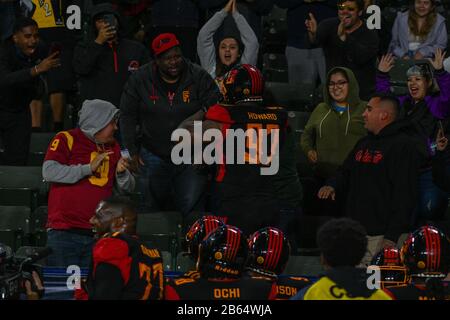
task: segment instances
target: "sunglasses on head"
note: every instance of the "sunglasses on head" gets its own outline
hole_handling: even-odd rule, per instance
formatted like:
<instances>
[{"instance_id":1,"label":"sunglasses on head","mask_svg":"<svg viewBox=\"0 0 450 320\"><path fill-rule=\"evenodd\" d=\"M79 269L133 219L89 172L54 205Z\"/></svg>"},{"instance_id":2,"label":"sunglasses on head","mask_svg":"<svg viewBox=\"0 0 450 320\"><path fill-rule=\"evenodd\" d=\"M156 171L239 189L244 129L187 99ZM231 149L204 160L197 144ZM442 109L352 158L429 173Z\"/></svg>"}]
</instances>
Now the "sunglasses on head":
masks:
<instances>
[{"instance_id":1,"label":"sunglasses on head","mask_svg":"<svg viewBox=\"0 0 450 320\"><path fill-rule=\"evenodd\" d=\"M352 12L356 11L358 9L355 7L343 4L339 4L338 6L338 10L346 10Z\"/></svg>"}]
</instances>

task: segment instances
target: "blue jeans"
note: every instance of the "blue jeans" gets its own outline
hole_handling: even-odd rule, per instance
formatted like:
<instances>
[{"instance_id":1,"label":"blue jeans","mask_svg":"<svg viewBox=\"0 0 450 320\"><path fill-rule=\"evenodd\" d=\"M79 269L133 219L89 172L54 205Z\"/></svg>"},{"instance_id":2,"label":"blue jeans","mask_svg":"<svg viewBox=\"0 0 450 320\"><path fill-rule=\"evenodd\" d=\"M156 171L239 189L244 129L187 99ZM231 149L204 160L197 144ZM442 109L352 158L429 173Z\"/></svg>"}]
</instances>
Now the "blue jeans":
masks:
<instances>
[{"instance_id":1,"label":"blue jeans","mask_svg":"<svg viewBox=\"0 0 450 320\"><path fill-rule=\"evenodd\" d=\"M140 170L139 178L137 180L138 187L143 195L143 202L140 207L146 211L162 211L166 209L168 201L172 200L177 210L181 212L185 218L192 211L205 211L205 191L207 183L207 175L204 171L197 169L190 165L176 165L153 154L142 147L140 155L144 163Z\"/></svg>"},{"instance_id":2,"label":"blue jeans","mask_svg":"<svg viewBox=\"0 0 450 320\"><path fill-rule=\"evenodd\" d=\"M50 266L66 267L72 265L76 265L82 268L88 268L91 260L92 247L94 242L94 238L90 236L87 236L61 230L56 230L52 229L47 232L47 246L52 249L52 254L48 257L47 264Z\"/></svg>"},{"instance_id":3,"label":"blue jeans","mask_svg":"<svg viewBox=\"0 0 450 320\"><path fill-rule=\"evenodd\" d=\"M15 20L15 16L14 3L12 2L6 2L4 3L0 3L0 40L2 41L11 36L13 32L13 28Z\"/></svg>"},{"instance_id":4,"label":"blue jeans","mask_svg":"<svg viewBox=\"0 0 450 320\"><path fill-rule=\"evenodd\" d=\"M448 202L448 194L436 186L433 182L431 169L422 173L419 178L419 201L417 218L418 220L417 222L420 224L428 220L440 220L444 217Z\"/></svg>"}]
</instances>

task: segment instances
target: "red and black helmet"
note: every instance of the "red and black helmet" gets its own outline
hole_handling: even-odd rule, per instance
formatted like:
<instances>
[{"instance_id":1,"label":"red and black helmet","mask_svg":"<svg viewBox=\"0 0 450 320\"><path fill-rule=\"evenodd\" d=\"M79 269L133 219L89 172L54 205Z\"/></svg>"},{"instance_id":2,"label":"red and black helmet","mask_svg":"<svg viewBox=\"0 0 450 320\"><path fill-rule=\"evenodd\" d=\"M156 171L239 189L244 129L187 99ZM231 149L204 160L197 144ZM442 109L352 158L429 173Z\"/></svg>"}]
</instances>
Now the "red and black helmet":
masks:
<instances>
[{"instance_id":1,"label":"red and black helmet","mask_svg":"<svg viewBox=\"0 0 450 320\"><path fill-rule=\"evenodd\" d=\"M221 102L227 104L234 104L242 102L248 102L252 101L257 102L262 102L263 100L264 87L265 85L263 76L260 70L254 66L247 64L242 64L234 67L226 73L223 79L221 90L223 98Z\"/></svg>"},{"instance_id":2,"label":"red and black helmet","mask_svg":"<svg viewBox=\"0 0 450 320\"><path fill-rule=\"evenodd\" d=\"M195 261L198 257L198 247L201 242L207 236L216 229L220 226L224 224L222 218L217 216L208 215L202 217L195 221L188 231L185 237L186 244L188 253Z\"/></svg>"},{"instance_id":3,"label":"red and black helmet","mask_svg":"<svg viewBox=\"0 0 450 320\"><path fill-rule=\"evenodd\" d=\"M205 277L218 277L233 278L240 277L244 268L248 253L247 240L241 230L236 227L228 225L221 225L214 231L209 234L201 243L199 247L199 256L197 262L197 270Z\"/></svg>"},{"instance_id":4,"label":"red and black helmet","mask_svg":"<svg viewBox=\"0 0 450 320\"><path fill-rule=\"evenodd\" d=\"M249 237L249 256L247 264L248 269L261 273L265 273L279 275L284 271L290 255L290 245L288 240L282 231L276 228L270 227L266 227L257 231Z\"/></svg>"},{"instance_id":5,"label":"red and black helmet","mask_svg":"<svg viewBox=\"0 0 450 320\"><path fill-rule=\"evenodd\" d=\"M416 277L421 277L430 278L434 277L439 278L445 278L449 271L450 255L450 242L447 236L440 230L433 226L423 226L418 229L409 235L401 250L401 255L402 261L408 269L410 275Z\"/></svg>"},{"instance_id":6,"label":"red and black helmet","mask_svg":"<svg viewBox=\"0 0 450 320\"><path fill-rule=\"evenodd\" d=\"M372 260L371 265L382 266L399 266L403 265L401 261L400 252L400 250L394 247L387 247L382 249L379 253L374 256Z\"/></svg>"},{"instance_id":7,"label":"red and black helmet","mask_svg":"<svg viewBox=\"0 0 450 320\"><path fill-rule=\"evenodd\" d=\"M372 266L377 266L380 271L380 287L385 288L407 284L411 281L406 268L401 261L400 250L394 247L387 247L382 249L379 253L374 256L371 263Z\"/></svg>"}]
</instances>

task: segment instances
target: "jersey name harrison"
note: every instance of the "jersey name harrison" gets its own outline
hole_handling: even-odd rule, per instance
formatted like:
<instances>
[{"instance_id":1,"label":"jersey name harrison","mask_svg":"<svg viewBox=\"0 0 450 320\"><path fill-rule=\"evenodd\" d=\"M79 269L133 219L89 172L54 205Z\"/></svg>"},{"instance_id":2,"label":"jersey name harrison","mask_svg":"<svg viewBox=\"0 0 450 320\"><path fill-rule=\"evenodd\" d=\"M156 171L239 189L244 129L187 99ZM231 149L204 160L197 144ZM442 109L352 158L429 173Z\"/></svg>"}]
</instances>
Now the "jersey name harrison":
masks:
<instances>
[{"instance_id":1,"label":"jersey name harrison","mask_svg":"<svg viewBox=\"0 0 450 320\"><path fill-rule=\"evenodd\" d=\"M221 130L214 128L203 130L201 121L194 121L193 132L183 128L176 129L172 132L171 139L172 142L178 142L173 148L171 152L171 159L174 164L204 164L208 165L217 164L247 164L260 165L260 175L275 175L279 169L279 156L280 130L278 125L274 124L268 124L265 129L262 124L257 123L253 124L248 124L245 132L242 128L225 130L225 156L223 155L224 135ZM204 147L205 143L209 144Z\"/></svg>"}]
</instances>

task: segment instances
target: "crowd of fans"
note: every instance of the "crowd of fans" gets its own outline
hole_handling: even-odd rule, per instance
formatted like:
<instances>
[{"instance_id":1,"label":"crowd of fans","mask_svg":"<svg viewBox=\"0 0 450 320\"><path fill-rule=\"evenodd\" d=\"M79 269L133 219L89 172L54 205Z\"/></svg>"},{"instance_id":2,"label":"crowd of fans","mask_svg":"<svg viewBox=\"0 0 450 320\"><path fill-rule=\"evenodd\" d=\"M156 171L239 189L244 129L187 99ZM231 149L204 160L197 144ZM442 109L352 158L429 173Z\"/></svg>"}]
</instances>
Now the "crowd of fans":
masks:
<instances>
[{"instance_id":1,"label":"crowd of fans","mask_svg":"<svg viewBox=\"0 0 450 320\"><path fill-rule=\"evenodd\" d=\"M365 289L361 270L384 248L402 248L402 265L419 284L405 293L405 297L432 297L422 278L445 277L450 261L448 250L450 223L448 212L450 165L448 138L450 110L450 58L447 51L450 2L433 0L389 1L339 0L259 0L189 1L169 0L111 1L0 1L0 165L26 166L32 132L44 131L42 110L47 102L52 109L52 129L56 134L49 146L43 164L43 178L51 184L48 201L47 244L53 251L48 264L62 266L74 264L92 268L85 287L77 293L78 298L211 299L233 297L244 299L329 299L329 288L338 284L346 298L382 299L403 298L403 292ZM268 53L262 20L275 9L286 9L287 29L285 52L289 86L308 84L323 92L321 102L313 109L299 137L288 123L289 114L265 88L263 54ZM195 121L202 121L203 129L218 129L225 144L234 139L224 132L228 129L265 129L273 139L273 128L279 131L278 142L270 144L270 159L280 167L274 175L259 174L269 166L258 157L261 146L247 138L243 164L230 163L227 152L217 156L227 160L217 165L174 163L172 134L177 128L190 131L195 145ZM198 270L163 284L160 253L136 240L136 220L140 214L170 210L181 211L185 225L200 213L210 212L218 216L195 222L188 234L191 243L195 227L203 233L190 248ZM279 277L289 256L302 246L302 225L311 221L327 221L314 240L321 253L326 275L312 286L307 279L289 280ZM441 262L427 262L416 274L408 267L419 255L413 247L414 238L442 243ZM368 28L366 9L373 4L399 11L390 26L382 16L381 30ZM297 144L305 155L313 183L306 189L294 158ZM394 66L403 63L409 64L403 75L404 91L399 95L390 76ZM69 29L67 7L74 4L82 8L81 29ZM116 193L126 194L138 193L137 211L123 199L106 198ZM63 127L68 104L74 105L74 125ZM272 256L263 256L261 246L271 246ZM312 207L306 209L304 199L312 199ZM145 265L146 279L141 277L140 265ZM95 242L92 224L101 240ZM282 296L281 287L293 294Z\"/></svg>"}]
</instances>

